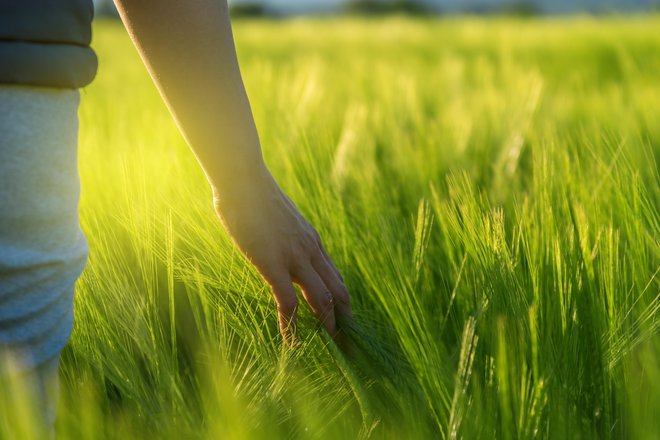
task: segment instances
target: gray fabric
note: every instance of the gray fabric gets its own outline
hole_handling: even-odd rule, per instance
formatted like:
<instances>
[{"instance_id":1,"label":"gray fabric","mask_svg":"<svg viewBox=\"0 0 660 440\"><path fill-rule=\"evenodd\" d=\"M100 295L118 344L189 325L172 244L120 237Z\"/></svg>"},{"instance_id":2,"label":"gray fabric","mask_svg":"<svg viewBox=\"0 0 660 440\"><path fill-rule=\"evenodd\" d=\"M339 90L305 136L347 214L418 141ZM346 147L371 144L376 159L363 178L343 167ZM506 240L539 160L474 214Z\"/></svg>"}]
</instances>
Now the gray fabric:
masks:
<instances>
[{"instance_id":1,"label":"gray fabric","mask_svg":"<svg viewBox=\"0 0 660 440\"><path fill-rule=\"evenodd\" d=\"M0 84L22 84L76 89L89 84L94 78L97 68L97 58L90 48L93 16L93 0L0 0Z\"/></svg>"},{"instance_id":2,"label":"gray fabric","mask_svg":"<svg viewBox=\"0 0 660 440\"><path fill-rule=\"evenodd\" d=\"M75 90L40 88L17 86L0 86L0 351L9 351L20 356L24 367L28 369L56 358L68 340L72 329L74 285L84 267L88 253L87 242L79 227L78 216L79 182L77 170L77 144L79 91Z\"/></svg>"},{"instance_id":3,"label":"gray fabric","mask_svg":"<svg viewBox=\"0 0 660 440\"><path fill-rule=\"evenodd\" d=\"M76 89L89 84L95 76L97 63L95 54L91 49L70 45L53 45L18 42L0 42L0 84L20 84L36 86L69 88Z\"/></svg>"}]
</instances>

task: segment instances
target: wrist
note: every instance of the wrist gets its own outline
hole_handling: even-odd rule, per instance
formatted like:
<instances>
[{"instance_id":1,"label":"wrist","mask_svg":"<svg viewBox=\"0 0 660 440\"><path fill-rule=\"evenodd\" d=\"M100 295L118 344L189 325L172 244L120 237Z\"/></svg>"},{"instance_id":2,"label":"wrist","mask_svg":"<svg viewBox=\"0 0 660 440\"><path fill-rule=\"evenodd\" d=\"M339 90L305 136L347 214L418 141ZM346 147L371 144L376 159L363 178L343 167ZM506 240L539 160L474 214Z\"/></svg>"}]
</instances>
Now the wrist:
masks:
<instances>
[{"instance_id":1,"label":"wrist","mask_svg":"<svg viewBox=\"0 0 660 440\"><path fill-rule=\"evenodd\" d=\"M212 165L204 168L209 182L215 192L224 193L246 185L268 172L267 167L259 150L257 152L249 154L244 153L222 157L220 160L216 159L212 161Z\"/></svg>"},{"instance_id":2,"label":"wrist","mask_svg":"<svg viewBox=\"0 0 660 440\"><path fill-rule=\"evenodd\" d=\"M259 159L246 166L235 166L218 176L209 178L213 193L216 209L221 209L225 206L241 203L253 198L256 194L263 193L269 189L277 186L266 165L262 158Z\"/></svg>"}]
</instances>

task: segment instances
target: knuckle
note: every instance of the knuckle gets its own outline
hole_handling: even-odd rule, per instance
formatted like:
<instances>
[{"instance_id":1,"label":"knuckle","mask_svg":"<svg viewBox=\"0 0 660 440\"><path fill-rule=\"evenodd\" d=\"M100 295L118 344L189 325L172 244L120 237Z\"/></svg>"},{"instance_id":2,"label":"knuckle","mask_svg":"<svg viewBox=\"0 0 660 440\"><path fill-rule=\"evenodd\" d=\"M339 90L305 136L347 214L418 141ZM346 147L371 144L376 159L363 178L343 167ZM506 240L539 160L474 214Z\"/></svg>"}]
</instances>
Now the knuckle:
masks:
<instances>
[{"instance_id":1,"label":"knuckle","mask_svg":"<svg viewBox=\"0 0 660 440\"><path fill-rule=\"evenodd\" d=\"M296 256L297 256L304 252L306 248L306 244L307 244L305 239L304 236L297 236L293 241L292 239L291 250L295 257Z\"/></svg>"},{"instance_id":2,"label":"knuckle","mask_svg":"<svg viewBox=\"0 0 660 440\"><path fill-rule=\"evenodd\" d=\"M301 235L301 244L303 248L309 252L314 250L320 247L320 237L317 231L310 225L305 231L305 233Z\"/></svg>"},{"instance_id":3,"label":"knuckle","mask_svg":"<svg viewBox=\"0 0 660 440\"><path fill-rule=\"evenodd\" d=\"M344 289L340 289L335 296L335 300L343 305L350 305L350 296L346 290Z\"/></svg>"},{"instance_id":4,"label":"knuckle","mask_svg":"<svg viewBox=\"0 0 660 440\"><path fill-rule=\"evenodd\" d=\"M293 313L297 310L299 303L298 297L292 296L294 297L280 298L277 299L277 307L279 311L285 314L289 314Z\"/></svg>"},{"instance_id":5,"label":"knuckle","mask_svg":"<svg viewBox=\"0 0 660 440\"><path fill-rule=\"evenodd\" d=\"M309 255L315 255L320 249L318 243L313 237L309 237L308 239L304 241L304 248L308 256Z\"/></svg>"},{"instance_id":6,"label":"knuckle","mask_svg":"<svg viewBox=\"0 0 660 440\"><path fill-rule=\"evenodd\" d=\"M319 301L319 305L321 309L321 310L325 311L333 306L333 297L331 293L327 291L321 295L321 296L318 301Z\"/></svg>"}]
</instances>

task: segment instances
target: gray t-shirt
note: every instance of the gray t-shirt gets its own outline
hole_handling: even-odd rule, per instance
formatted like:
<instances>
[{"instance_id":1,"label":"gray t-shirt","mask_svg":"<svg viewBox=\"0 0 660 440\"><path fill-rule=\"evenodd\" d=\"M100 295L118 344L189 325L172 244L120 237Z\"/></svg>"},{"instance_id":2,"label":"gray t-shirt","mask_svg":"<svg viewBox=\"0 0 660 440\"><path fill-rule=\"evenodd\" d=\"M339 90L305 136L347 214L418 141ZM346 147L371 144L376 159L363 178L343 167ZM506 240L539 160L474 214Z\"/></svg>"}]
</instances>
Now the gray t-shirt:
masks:
<instances>
[{"instance_id":1,"label":"gray t-shirt","mask_svg":"<svg viewBox=\"0 0 660 440\"><path fill-rule=\"evenodd\" d=\"M91 39L91 25L93 17L93 0L0 0L0 84L16 84L75 89L88 85L94 78L97 68L97 57L90 47Z\"/></svg>"},{"instance_id":2,"label":"gray t-shirt","mask_svg":"<svg viewBox=\"0 0 660 440\"><path fill-rule=\"evenodd\" d=\"M73 322L74 285L87 260L88 246L79 225L78 204L80 190L77 168L77 148L79 91L63 88L49 88L26 86L0 85L0 376L2 376L2 357L8 352L19 357L23 367L30 368L57 357L69 339Z\"/></svg>"}]
</instances>

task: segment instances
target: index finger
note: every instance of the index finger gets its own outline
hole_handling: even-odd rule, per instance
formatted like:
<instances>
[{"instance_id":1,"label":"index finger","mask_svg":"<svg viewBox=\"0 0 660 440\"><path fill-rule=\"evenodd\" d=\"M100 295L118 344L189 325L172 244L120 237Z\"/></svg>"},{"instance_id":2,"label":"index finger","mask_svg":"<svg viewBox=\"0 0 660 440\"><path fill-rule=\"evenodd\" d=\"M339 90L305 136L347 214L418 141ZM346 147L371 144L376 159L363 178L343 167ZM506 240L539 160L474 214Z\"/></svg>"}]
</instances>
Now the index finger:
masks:
<instances>
[{"instance_id":1,"label":"index finger","mask_svg":"<svg viewBox=\"0 0 660 440\"><path fill-rule=\"evenodd\" d=\"M298 299L289 274L285 274L274 277L270 277L268 281L271 287L277 306L280 331L285 341L290 345L294 345L296 338L296 318L298 306Z\"/></svg>"}]
</instances>

